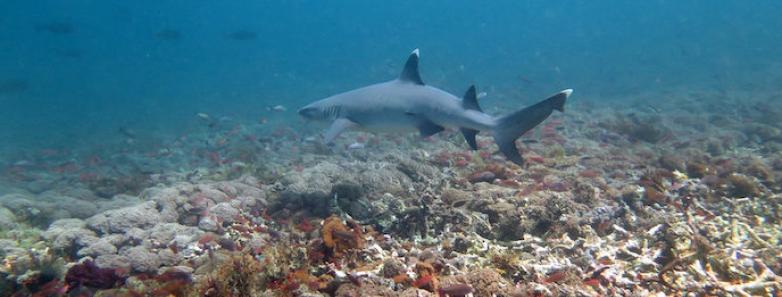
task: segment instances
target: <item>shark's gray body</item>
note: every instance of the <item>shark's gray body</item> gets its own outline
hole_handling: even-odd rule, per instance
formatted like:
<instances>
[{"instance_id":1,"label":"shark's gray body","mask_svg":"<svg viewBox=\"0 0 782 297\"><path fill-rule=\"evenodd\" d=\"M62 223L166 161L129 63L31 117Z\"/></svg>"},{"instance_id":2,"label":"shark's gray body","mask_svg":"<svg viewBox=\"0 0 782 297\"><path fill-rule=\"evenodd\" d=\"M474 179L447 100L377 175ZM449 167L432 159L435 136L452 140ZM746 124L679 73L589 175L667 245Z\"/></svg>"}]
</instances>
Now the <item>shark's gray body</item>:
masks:
<instances>
[{"instance_id":1,"label":"shark's gray body","mask_svg":"<svg viewBox=\"0 0 782 297\"><path fill-rule=\"evenodd\" d=\"M312 103L299 110L299 114L310 119L333 121L325 136L325 141L330 144L339 134L347 129L360 128L372 131L418 129L422 136L430 136L448 128L456 128L461 130L471 148L476 149L475 135L480 131L492 131L501 151L513 162L519 164L523 162L513 142L525 132L544 120L555 109L562 110L566 98L573 91L565 90L537 104L504 117L494 117L482 112L478 104L474 87L470 87L463 100L443 90L423 84L418 71L418 50L414 50L410 56L400 77L394 80L363 87L335 95Z\"/></svg>"}]
</instances>

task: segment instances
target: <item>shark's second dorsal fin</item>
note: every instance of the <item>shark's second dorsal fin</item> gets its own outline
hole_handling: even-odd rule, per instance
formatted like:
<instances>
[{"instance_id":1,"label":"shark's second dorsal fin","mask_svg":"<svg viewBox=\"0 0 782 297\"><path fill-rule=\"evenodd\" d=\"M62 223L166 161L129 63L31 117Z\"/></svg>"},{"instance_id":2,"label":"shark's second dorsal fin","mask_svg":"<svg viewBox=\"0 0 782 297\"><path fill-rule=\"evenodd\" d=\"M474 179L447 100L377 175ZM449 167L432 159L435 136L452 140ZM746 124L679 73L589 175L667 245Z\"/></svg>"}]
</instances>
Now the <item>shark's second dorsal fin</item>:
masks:
<instances>
[{"instance_id":1,"label":"shark's second dorsal fin","mask_svg":"<svg viewBox=\"0 0 782 297\"><path fill-rule=\"evenodd\" d=\"M400 81L418 84L419 85L424 85L419 73L418 60L419 62L419 49L415 49L410 55L399 78Z\"/></svg>"},{"instance_id":2,"label":"shark's second dorsal fin","mask_svg":"<svg viewBox=\"0 0 782 297\"><path fill-rule=\"evenodd\" d=\"M473 110L483 112L479 105L477 99L476 89L474 85L471 85L464 95L462 102L462 107L466 110ZM478 148L476 136L480 131L472 129L462 127L460 129L466 141L472 150L477 150Z\"/></svg>"},{"instance_id":3,"label":"shark's second dorsal fin","mask_svg":"<svg viewBox=\"0 0 782 297\"><path fill-rule=\"evenodd\" d=\"M480 111L482 112L482 110L479 105L477 99L476 89L474 85L472 85L466 92L463 98L462 104L464 109Z\"/></svg>"}]
</instances>

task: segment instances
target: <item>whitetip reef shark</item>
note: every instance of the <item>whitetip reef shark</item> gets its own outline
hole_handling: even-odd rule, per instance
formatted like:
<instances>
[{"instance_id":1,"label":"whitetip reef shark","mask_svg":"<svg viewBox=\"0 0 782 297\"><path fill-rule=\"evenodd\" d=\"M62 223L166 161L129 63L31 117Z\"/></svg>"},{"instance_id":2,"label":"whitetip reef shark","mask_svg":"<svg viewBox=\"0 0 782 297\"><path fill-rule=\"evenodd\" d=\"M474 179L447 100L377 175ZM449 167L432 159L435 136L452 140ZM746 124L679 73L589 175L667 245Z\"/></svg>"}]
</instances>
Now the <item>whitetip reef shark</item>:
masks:
<instances>
[{"instance_id":1,"label":"whitetip reef shark","mask_svg":"<svg viewBox=\"0 0 782 297\"><path fill-rule=\"evenodd\" d=\"M419 50L415 49L410 55L400 76L396 79L340 93L312 103L298 110L301 116L310 120L333 121L324 136L326 144L333 144L334 139L345 130L359 128L370 131L418 129L423 137L434 135L448 128L460 129L472 151L477 150L476 135L479 131L491 131L499 148L507 159L519 165L523 165L523 159L516 147L515 140L523 134L545 120L554 110L563 111L566 99L571 95L573 89L567 89L533 105L504 116L496 117L484 113L478 104L475 87L471 86L462 99L435 87L424 84L419 73Z\"/></svg>"}]
</instances>

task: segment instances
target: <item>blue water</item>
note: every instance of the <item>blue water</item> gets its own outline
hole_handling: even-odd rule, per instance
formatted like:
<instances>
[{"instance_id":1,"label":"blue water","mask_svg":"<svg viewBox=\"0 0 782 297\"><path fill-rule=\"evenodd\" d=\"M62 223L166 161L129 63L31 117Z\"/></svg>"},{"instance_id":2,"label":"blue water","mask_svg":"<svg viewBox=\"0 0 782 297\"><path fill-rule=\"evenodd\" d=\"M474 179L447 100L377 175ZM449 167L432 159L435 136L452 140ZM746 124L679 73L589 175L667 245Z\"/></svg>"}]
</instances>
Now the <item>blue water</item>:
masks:
<instances>
[{"instance_id":1,"label":"blue water","mask_svg":"<svg viewBox=\"0 0 782 297\"><path fill-rule=\"evenodd\" d=\"M163 1L38 1L0 0L0 141L2 154L41 148L63 149L96 146L122 138L119 127L131 128L141 137L174 137L203 125L194 114L201 112L251 123L264 116L278 123L299 123L294 112L297 106L347 89L395 77L410 50L420 47L422 54L421 70L424 81L458 94L474 83L489 94L485 106L522 106L562 88L575 88L577 101L618 102L638 94L687 89L767 89L779 87L782 40L781 1L463 1ZM256 34L257 38L239 41L228 36L238 30ZM155 36L162 30L174 30L181 35L176 41ZM48 24L65 24L69 32L41 29ZM288 113L272 113L265 108L279 104L288 107Z\"/></svg>"}]
</instances>

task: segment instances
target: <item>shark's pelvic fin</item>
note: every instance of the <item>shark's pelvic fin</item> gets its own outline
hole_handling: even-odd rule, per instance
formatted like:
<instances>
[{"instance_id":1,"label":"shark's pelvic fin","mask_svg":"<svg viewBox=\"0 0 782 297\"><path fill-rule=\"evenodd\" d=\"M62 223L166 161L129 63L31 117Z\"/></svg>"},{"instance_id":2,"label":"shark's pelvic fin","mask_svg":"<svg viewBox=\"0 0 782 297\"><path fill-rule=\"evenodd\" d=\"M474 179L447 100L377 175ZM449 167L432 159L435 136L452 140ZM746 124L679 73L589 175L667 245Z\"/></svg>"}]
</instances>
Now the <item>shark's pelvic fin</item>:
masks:
<instances>
[{"instance_id":1,"label":"shark's pelvic fin","mask_svg":"<svg viewBox=\"0 0 782 297\"><path fill-rule=\"evenodd\" d=\"M494 131L495 140L498 145L501 152L511 161L519 165L523 165L523 159L519 153L514 141L526 132L542 122L555 110L564 111L564 105L572 90L568 89L560 92L538 103L523 109L502 117L498 119L498 124Z\"/></svg>"},{"instance_id":2,"label":"shark's pelvic fin","mask_svg":"<svg viewBox=\"0 0 782 297\"><path fill-rule=\"evenodd\" d=\"M428 120L423 120L417 126L422 137L428 137L438 133L444 130L445 128L432 122Z\"/></svg>"},{"instance_id":3,"label":"shark's pelvic fin","mask_svg":"<svg viewBox=\"0 0 782 297\"><path fill-rule=\"evenodd\" d=\"M399 81L417 84L420 85L424 85L419 73L418 60L419 62L419 50L415 49L410 55L399 78Z\"/></svg>"},{"instance_id":4,"label":"shark's pelvic fin","mask_svg":"<svg viewBox=\"0 0 782 297\"><path fill-rule=\"evenodd\" d=\"M477 142L476 140L476 136L479 132L480 131L467 128L459 128L462 133L466 141L472 150L478 150Z\"/></svg>"},{"instance_id":5,"label":"shark's pelvic fin","mask_svg":"<svg viewBox=\"0 0 782 297\"><path fill-rule=\"evenodd\" d=\"M475 85L472 85L466 92L462 101L463 108L469 110L475 110L481 112L483 111L478 104ZM478 148L477 144L476 137L479 131L477 130L466 128L460 128L460 132L461 131L466 141L472 150L477 150Z\"/></svg>"},{"instance_id":6,"label":"shark's pelvic fin","mask_svg":"<svg viewBox=\"0 0 782 297\"><path fill-rule=\"evenodd\" d=\"M344 131L359 125L354 122L345 118L339 118L333 121L333 122L324 135L324 139L325 143L330 144Z\"/></svg>"}]
</instances>

